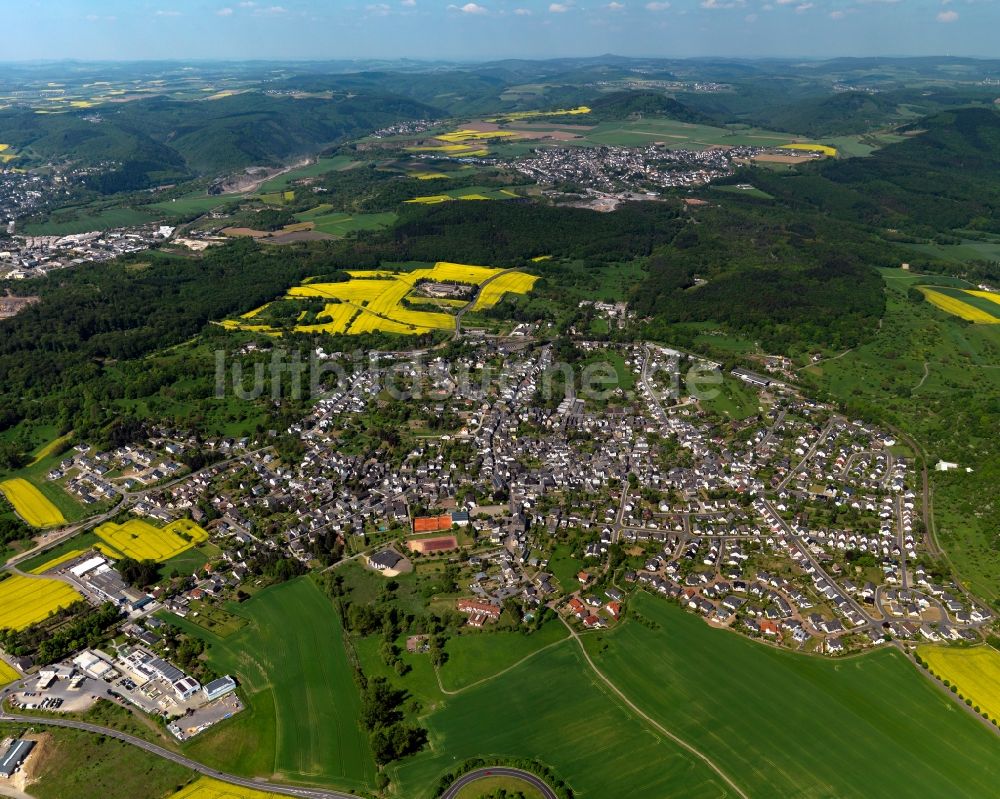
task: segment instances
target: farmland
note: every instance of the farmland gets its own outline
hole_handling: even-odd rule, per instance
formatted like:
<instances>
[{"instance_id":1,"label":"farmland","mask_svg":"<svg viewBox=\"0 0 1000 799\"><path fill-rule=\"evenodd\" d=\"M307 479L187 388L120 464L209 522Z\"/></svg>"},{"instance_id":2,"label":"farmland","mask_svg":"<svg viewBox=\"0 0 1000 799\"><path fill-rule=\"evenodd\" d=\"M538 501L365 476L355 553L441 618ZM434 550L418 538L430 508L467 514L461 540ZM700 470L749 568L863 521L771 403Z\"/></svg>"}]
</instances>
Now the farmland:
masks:
<instances>
[{"instance_id":1,"label":"farmland","mask_svg":"<svg viewBox=\"0 0 1000 799\"><path fill-rule=\"evenodd\" d=\"M405 306L404 300L428 305L428 298L411 294L420 281L454 282L475 286L485 285L475 305L476 309L493 307L505 293L528 293L538 278L526 273L472 265L439 262L430 267L419 267L406 272L389 269L367 270L348 270L351 280L337 283L305 282L288 290L286 299L322 299L331 301L316 316L316 322L294 326L295 332L357 335L379 331L404 335L455 330L455 319L451 314L437 311L414 310ZM265 309L259 307L235 320L226 320L221 324L229 329L255 330L275 334L281 332L255 320ZM450 307L465 305L460 300Z\"/></svg>"},{"instance_id":2,"label":"farmland","mask_svg":"<svg viewBox=\"0 0 1000 799\"><path fill-rule=\"evenodd\" d=\"M169 799L277 799L281 795L233 785L208 777L202 777L167 798Z\"/></svg>"},{"instance_id":3,"label":"farmland","mask_svg":"<svg viewBox=\"0 0 1000 799\"><path fill-rule=\"evenodd\" d=\"M0 482L0 490L25 522L34 527L49 527L65 523L66 519L56 506L35 486L24 478L14 478Z\"/></svg>"},{"instance_id":4,"label":"farmland","mask_svg":"<svg viewBox=\"0 0 1000 799\"><path fill-rule=\"evenodd\" d=\"M925 661L933 674L957 687L959 693L972 701L973 705L989 715L989 719L1000 720L1000 652L990 646L979 646L972 648L953 648L937 646L922 646L917 649L918 655Z\"/></svg>"},{"instance_id":5,"label":"farmland","mask_svg":"<svg viewBox=\"0 0 1000 799\"><path fill-rule=\"evenodd\" d=\"M373 231L390 226L396 221L396 214L391 212L360 214L351 214L343 212L333 212L330 205L321 205L308 211L296 214L295 218L301 222L310 222L314 231L337 236L345 236L350 233L358 231Z\"/></svg>"},{"instance_id":6,"label":"farmland","mask_svg":"<svg viewBox=\"0 0 1000 799\"><path fill-rule=\"evenodd\" d=\"M570 781L576 796L716 797L728 795L719 779L705 766L671 742L651 733L647 726L633 717L603 684L591 678L573 642L566 639L495 678L472 687L436 706L422 721L429 730L431 747L389 769L400 795L412 799L430 799L438 777L457 763L471 757L520 757L541 759ZM502 638L486 636L496 642L493 655L502 644Z\"/></svg>"},{"instance_id":7,"label":"farmland","mask_svg":"<svg viewBox=\"0 0 1000 799\"><path fill-rule=\"evenodd\" d=\"M515 198L521 196L510 189L481 186L472 186L431 195L419 196L405 201L406 203L415 204L430 205L457 200L475 201L492 200L501 200Z\"/></svg>"},{"instance_id":8,"label":"farmland","mask_svg":"<svg viewBox=\"0 0 1000 799\"><path fill-rule=\"evenodd\" d=\"M498 276L482 289L472 310L483 310L493 307L507 293L526 294L530 292L538 278L534 276L519 272L512 272Z\"/></svg>"},{"instance_id":9,"label":"farmland","mask_svg":"<svg viewBox=\"0 0 1000 799\"><path fill-rule=\"evenodd\" d=\"M226 605L230 612L245 618L249 624L223 639L184 619L169 619L209 644L209 665L218 672L237 674L248 710L188 743L187 754L206 763L240 774L356 789L369 788L374 779L374 765L367 738L359 725L360 701L344 647L340 621L329 599L307 578L300 578L265 590L241 605Z\"/></svg>"},{"instance_id":10,"label":"farmland","mask_svg":"<svg viewBox=\"0 0 1000 799\"><path fill-rule=\"evenodd\" d=\"M72 587L58 580L14 575L0 582L0 629L7 628L21 630L45 619L56 611L83 599Z\"/></svg>"},{"instance_id":11,"label":"farmland","mask_svg":"<svg viewBox=\"0 0 1000 799\"><path fill-rule=\"evenodd\" d=\"M35 568L31 569L32 574L40 575L55 568L60 565L84 554L85 550L73 549L58 556L51 558Z\"/></svg>"},{"instance_id":12,"label":"farmland","mask_svg":"<svg viewBox=\"0 0 1000 799\"><path fill-rule=\"evenodd\" d=\"M612 632L586 638L587 649L605 675L654 719L707 755L752 796L802 796L804 786L814 786L815 795L894 796L905 794L964 796L984 796L1000 776L1000 741L925 679L896 650L888 649L837 662L785 652L709 627L672 604L644 593L633 598L632 606L651 626L629 620Z\"/></svg>"},{"instance_id":13,"label":"farmland","mask_svg":"<svg viewBox=\"0 0 1000 799\"><path fill-rule=\"evenodd\" d=\"M0 658L0 687L7 685L19 679L20 675L16 670Z\"/></svg>"},{"instance_id":14,"label":"farmland","mask_svg":"<svg viewBox=\"0 0 1000 799\"><path fill-rule=\"evenodd\" d=\"M1000 298L985 292L975 292L947 287L929 287L921 286L920 290L929 302L948 313L978 324L1000 324Z\"/></svg>"},{"instance_id":15,"label":"farmland","mask_svg":"<svg viewBox=\"0 0 1000 799\"><path fill-rule=\"evenodd\" d=\"M123 523L105 522L96 529L96 534L106 546L100 548L111 557L123 556L139 560L152 560L163 562L208 539L208 534L198 525L186 519L180 519L158 528L145 521L138 519L130 519Z\"/></svg>"},{"instance_id":16,"label":"farmland","mask_svg":"<svg viewBox=\"0 0 1000 799\"><path fill-rule=\"evenodd\" d=\"M679 149L700 149L721 145L736 146L741 145L769 147L777 147L788 143L790 134L740 126L727 128L662 119L648 119L637 122L617 121L604 122L585 132L586 141L599 145L626 146L639 146L661 141L669 147Z\"/></svg>"},{"instance_id":17,"label":"farmland","mask_svg":"<svg viewBox=\"0 0 1000 799\"><path fill-rule=\"evenodd\" d=\"M529 636L519 632L496 632L488 635L478 634L456 636L449 639L446 649L448 658L440 670L441 684L450 691L460 691L482 680L487 679L542 649L566 638L567 632L562 623L552 620Z\"/></svg>"},{"instance_id":18,"label":"farmland","mask_svg":"<svg viewBox=\"0 0 1000 799\"><path fill-rule=\"evenodd\" d=\"M832 158L837 156L838 152L836 148L828 145L813 143L809 143L799 142L780 145L780 149L786 149L807 152L818 152Z\"/></svg>"}]
</instances>

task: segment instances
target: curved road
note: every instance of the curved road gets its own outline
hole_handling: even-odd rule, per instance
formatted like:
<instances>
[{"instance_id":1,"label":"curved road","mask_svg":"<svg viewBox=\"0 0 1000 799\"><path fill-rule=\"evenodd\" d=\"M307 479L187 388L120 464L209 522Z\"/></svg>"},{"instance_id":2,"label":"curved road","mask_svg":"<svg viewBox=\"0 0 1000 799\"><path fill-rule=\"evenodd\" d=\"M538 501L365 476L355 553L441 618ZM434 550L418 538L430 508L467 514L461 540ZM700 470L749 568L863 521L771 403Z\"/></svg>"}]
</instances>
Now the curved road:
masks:
<instances>
[{"instance_id":1,"label":"curved road","mask_svg":"<svg viewBox=\"0 0 1000 799\"><path fill-rule=\"evenodd\" d=\"M89 723L66 719L25 716L7 713L0 705L0 721L20 723L31 725L43 725L76 729L109 737L137 747L153 755L170 761L206 776L234 785L302 799L357 799L357 795L333 790L300 787L278 784L259 779L250 779L217 771L191 759L129 734ZM463 787L480 779L496 776L504 776L517 778L535 787L545 799L557 799L556 795L546 783L534 774L518 769L499 766L479 769L463 775L456 780L443 795L442 799L453 799Z\"/></svg>"},{"instance_id":2,"label":"curved road","mask_svg":"<svg viewBox=\"0 0 1000 799\"><path fill-rule=\"evenodd\" d=\"M557 799L557 796L548 784L532 773L518 769L499 766L495 767L478 769L463 775L455 780L442 796L441 799L454 799L463 788L478 780L493 777L513 777L531 785L546 799Z\"/></svg>"},{"instance_id":3,"label":"curved road","mask_svg":"<svg viewBox=\"0 0 1000 799\"><path fill-rule=\"evenodd\" d=\"M202 764L137 737L119 731L88 723L67 719L48 718L10 714L0 708L0 721L20 723L31 725L43 725L76 729L113 738L137 747L151 754L173 762L206 776L238 786L250 788L282 795L307 799L357 799L357 795L330 790L297 787L241 777L217 771Z\"/></svg>"}]
</instances>

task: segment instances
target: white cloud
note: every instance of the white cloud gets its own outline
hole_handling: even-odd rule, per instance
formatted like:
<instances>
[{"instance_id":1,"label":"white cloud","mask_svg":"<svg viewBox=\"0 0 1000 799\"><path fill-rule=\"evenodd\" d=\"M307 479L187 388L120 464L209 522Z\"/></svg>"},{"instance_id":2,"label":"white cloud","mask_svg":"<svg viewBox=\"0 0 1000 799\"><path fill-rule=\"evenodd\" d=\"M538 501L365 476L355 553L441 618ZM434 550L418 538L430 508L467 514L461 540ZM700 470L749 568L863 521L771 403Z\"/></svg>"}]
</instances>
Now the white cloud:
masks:
<instances>
[{"instance_id":1,"label":"white cloud","mask_svg":"<svg viewBox=\"0 0 1000 799\"><path fill-rule=\"evenodd\" d=\"M796 7L795 11L798 13L802 13L811 9L814 8L814 3L810 2L805 2Z\"/></svg>"},{"instance_id":2,"label":"white cloud","mask_svg":"<svg viewBox=\"0 0 1000 799\"><path fill-rule=\"evenodd\" d=\"M945 23L951 23L957 21L959 17L958 12L949 10L950 11L944 11L939 13L936 18L938 22Z\"/></svg>"},{"instance_id":3,"label":"white cloud","mask_svg":"<svg viewBox=\"0 0 1000 799\"><path fill-rule=\"evenodd\" d=\"M401 0L401 5L405 7L415 7L417 4L416 0Z\"/></svg>"},{"instance_id":4,"label":"white cloud","mask_svg":"<svg viewBox=\"0 0 1000 799\"><path fill-rule=\"evenodd\" d=\"M845 16L845 12L841 10L836 10L829 13L829 18L833 20L842 20Z\"/></svg>"},{"instance_id":5,"label":"white cloud","mask_svg":"<svg viewBox=\"0 0 1000 799\"><path fill-rule=\"evenodd\" d=\"M282 15L287 13L287 9L279 5L262 8L254 10L254 15L259 16L275 16Z\"/></svg>"},{"instance_id":6,"label":"white cloud","mask_svg":"<svg viewBox=\"0 0 1000 799\"><path fill-rule=\"evenodd\" d=\"M744 19L746 23L750 24L755 23L758 19L758 15L753 13L746 15Z\"/></svg>"},{"instance_id":7,"label":"white cloud","mask_svg":"<svg viewBox=\"0 0 1000 799\"><path fill-rule=\"evenodd\" d=\"M565 13L570 10L570 5L565 3L551 3L548 9L550 13Z\"/></svg>"},{"instance_id":8,"label":"white cloud","mask_svg":"<svg viewBox=\"0 0 1000 799\"><path fill-rule=\"evenodd\" d=\"M181 12L174 10L158 10L155 12L155 16L160 17L177 17L181 16Z\"/></svg>"},{"instance_id":9,"label":"white cloud","mask_svg":"<svg viewBox=\"0 0 1000 799\"><path fill-rule=\"evenodd\" d=\"M670 2L660 1L646 3L645 7L648 11L657 12L666 10L670 8Z\"/></svg>"},{"instance_id":10,"label":"white cloud","mask_svg":"<svg viewBox=\"0 0 1000 799\"><path fill-rule=\"evenodd\" d=\"M606 8L611 11L621 11L626 7L624 3L617 2L614 0L608 4L607 4Z\"/></svg>"},{"instance_id":11,"label":"white cloud","mask_svg":"<svg viewBox=\"0 0 1000 799\"><path fill-rule=\"evenodd\" d=\"M379 3L366 6L366 11L370 14L376 16L388 16L391 12L390 7L384 3Z\"/></svg>"},{"instance_id":12,"label":"white cloud","mask_svg":"<svg viewBox=\"0 0 1000 799\"><path fill-rule=\"evenodd\" d=\"M488 13L488 9L473 2L469 2L462 6L450 5L448 9L466 14L475 15L483 15Z\"/></svg>"},{"instance_id":13,"label":"white cloud","mask_svg":"<svg viewBox=\"0 0 1000 799\"><path fill-rule=\"evenodd\" d=\"M227 17L233 15L234 12L232 8L228 7L220 8L216 13L216 15L222 17Z\"/></svg>"},{"instance_id":14,"label":"white cloud","mask_svg":"<svg viewBox=\"0 0 1000 799\"><path fill-rule=\"evenodd\" d=\"M700 4L702 8L711 10L726 9L731 9L745 6L745 0L730 0L727 2L720 2L720 0L703 0Z\"/></svg>"},{"instance_id":15,"label":"white cloud","mask_svg":"<svg viewBox=\"0 0 1000 799\"><path fill-rule=\"evenodd\" d=\"M533 13L530 9L524 8L517 8L512 12L516 15L521 16L529 16Z\"/></svg>"},{"instance_id":16,"label":"white cloud","mask_svg":"<svg viewBox=\"0 0 1000 799\"><path fill-rule=\"evenodd\" d=\"M243 1L238 3L238 6L242 8L253 8L258 4L253 0L241 0Z\"/></svg>"}]
</instances>

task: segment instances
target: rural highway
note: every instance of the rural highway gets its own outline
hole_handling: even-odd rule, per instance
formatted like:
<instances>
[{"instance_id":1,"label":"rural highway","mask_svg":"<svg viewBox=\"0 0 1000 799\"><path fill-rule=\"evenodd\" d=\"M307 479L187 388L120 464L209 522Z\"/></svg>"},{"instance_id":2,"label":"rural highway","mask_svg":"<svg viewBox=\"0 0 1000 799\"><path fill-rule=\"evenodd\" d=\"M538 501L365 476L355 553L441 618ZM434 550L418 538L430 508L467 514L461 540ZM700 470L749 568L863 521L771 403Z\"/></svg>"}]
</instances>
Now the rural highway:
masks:
<instances>
[{"instance_id":1,"label":"rural highway","mask_svg":"<svg viewBox=\"0 0 1000 799\"><path fill-rule=\"evenodd\" d=\"M472 783L481 779L493 777L510 777L518 779L531 785L546 799L557 799L557 796L545 782L532 773L518 769L503 767L482 768L468 773L456 779L442 795L441 799L454 799L462 789Z\"/></svg>"},{"instance_id":2,"label":"rural highway","mask_svg":"<svg viewBox=\"0 0 1000 799\"><path fill-rule=\"evenodd\" d=\"M8 713L0 706L0 721L9 722L70 728L110 737L139 748L155 756L168 760L206 776L237 786L250 788L291 797L301 797L305 799L357 799L357 795L330 790L289 786L266 781L245 778L217 771L202 764L137 737L119 731L88 723L68 719L50 718L17 715Z\"/></svg>"},{"instance_id":3,"label":"rural highway","mask_svg":"<svg viewBox=\"0 0 1000 799\"><path fill-rule=\"evenodd\" d=\"M170 761L203 775L234 785L302 799L358 799L356 794L324 789L298 787L274 783L259 779L244 778L212 769L198 762L126 733L92 724L68 719L49 718L8 714L0 704L0 721L37 725L43 725L75 729L109 737L137 747L153 755ZM458 778L443 795L442 799L453 799L463 787L477 780L493 776L503 776L517 778L535 787L545 799L557 799L556 795L546 783L534 774L519 769L499 767L477 769Z\"/></svg>"}]
</instances>

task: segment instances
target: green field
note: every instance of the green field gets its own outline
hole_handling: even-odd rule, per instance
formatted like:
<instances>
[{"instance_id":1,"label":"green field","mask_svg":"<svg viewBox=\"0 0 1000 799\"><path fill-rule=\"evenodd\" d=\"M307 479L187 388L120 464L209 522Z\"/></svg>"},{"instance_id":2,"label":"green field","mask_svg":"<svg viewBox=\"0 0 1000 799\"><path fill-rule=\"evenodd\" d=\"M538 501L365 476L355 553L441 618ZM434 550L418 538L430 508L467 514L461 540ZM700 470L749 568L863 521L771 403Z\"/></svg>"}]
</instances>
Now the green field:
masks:
<instances>
[{"instance_id":1,"label":"green field","mask_svg":"<svg viewBox=\"0 0 1000 799\"><path fill-rule=\"evenodd\" d=\"M88 550L99 540L93 532L88 531L76 535L43 553L33 556L18 564L18 568L23 571L28 572L70 552L77 550Z\"/></svg>"},{"instance_id":2,"label":"green field","mask_svg":"<svg viewBox=\"0 0 1000 799\"><path fill-rule=\"evenodd\" d=\"M431 747L388 769L398 795L407 799L430 799L440 776L462 760L478 756L527 757L544 762L570 783L577 797L719 797L728 795L714 772L673 743L653 733L646 725L634 719L607 687L591 678L575 645L567 639L499 677L451 697L427 714L423 721L430 734Z\"/></svg>"},{"instance_id":3,"label":"green field","mask_svg":"<svg viewBox=\"0 0 1000 799\"><path fill-rule=\"evenodd\" d=\"M659 629L629 621L609 633L586 637L588 651L604 674L649 715L715 761L750 796L770 797L843 796L983 796L991 794L1000 779L1000 740L943 694L897 651L887 649L838 662L781 651L705 625L702 620L661 599L640 593L631 606Z\"/></svg>"},{"instance_id":4,"label":"green field","mask_svg":"<svg viewBox=\"0 0 1000 799\"><path fill-rule=\"evenodd\" d=\"M245 195L238 194L216 195L208 195L203 190L179 197L151 204L147 207L163 212L168 215L187 216L194 214L203 214L223 205L243 199Z\"/></svg>"},{"instance_id":5,"label":"green field","mask_svg":"<svg viewBox=\"0 0 1000 799\"><path fill-rule=\"evenodd\" d=\"M718 385L705 385L700 390L705 393L707 398L699 399L699 406L733 419L743 419L758 413L759 401L756 391L739 380L728 375L723 375L723 382ZM713 397L707 397L708 393L715 393Z\"/></svg>"},{"instance_id":6,"label":"green field","mask_svg":"<svg viewBox=\"0 0 1000 799\"><path fill-rule=\"evenodd\" d=\"M459 791L455 799L479 799L484 796L491 795L501 790L506 790L510 796L517 796L519 791L526 799L542 799L541 794L530 784L512 777L485 777L475 781Z\"/></svg>"},{"instance_id":7,"label":"green field","mask_svg":"<svg viewBox=\"0 0 1000 799\"><path fill-rule=\"evenodd\" d=\"M48 727L43 729L50 738L44 759L35 759L33 770L37 780L30 783L30 795L38 799L159 799L174 792L195 776L192 772L181 766L147 753L133 746L111 739L81 731ZM26 732L24 725L0 724L0 739Z\"/></svg>"},{"instance_id":8,"label":"green field","mask_svg":"<svg viewBox=\"0 0 1000 799\"><path fill-rule=\"evenodd\" d=\"M60 212L47 222L26 224L18 231L28 235L65 235L147 224L157 220L155 215L129 207L102 207L78 208L75 218L60 219L66 214Z\"/></svg>"},{"instance_id":9,"label":"green field","mask_svg":"<svg viewBox=\"0 0 1000 799\"><path fill-rule=\"evenodd\" d=\"M740 196L750 197L758 199L774 199L773 196L749 184L741 184L737 185L731 184L725 184L723 185L711 185L712 190L719 191Z\"/></svg>"},{"instance_id":10,"label":"green field","mask_svg":"<svg viewBox=\"0 0 1000 799\"><path fill-rule=\"evenodd\" d=\"M330 205L321 205L316 208L296 214L295 218L301 222L314 221L316 231L341 236L357 231L366 231L375 230L391 226L396 220L396 213L390 212L363 214L330 211Z\"/></svg>"},{"instance_id":11,"label":"green field","mask_svg":"<svg viewBox=\"0 0 1000 799\"><path fill-rule=\"evenodd\" d=\"M1000 261L1000 240L991 240L963 238L960 244L946 245L933 243L921 244L906 244L909 248L924 255L954 263L963 263L976 260L995 261Z\"/></svg>"},{"instance_id":12,"label":"green field","mask_svg":"<svg viewBox=\"0 0 1000 799\"><path fill-rule=\"evenodd\" d=\"M210 643L209 662L217 672L236 674L248 707L244 712L185 745L186 753L206 764L240 774L361 790L372 787L375 769L367 738L359 723L360 701L343 643L341 624L332 604L310 578L300 578L265 590L241 605L227 604L228 610L246 618L250 624L223 640L187 620L171 617L170 621Z\"/></svg>"},{"instance_id":13,"label":"green field","mask_svg":"<svg viewBox=\"0 0 1000 799\"><path fill-rule=\"evenodd\" d=\"M793 142L796 137L791 134L737 126L726 128L661 119L647 119L633 122L611 121L602 123L586 133L586 140L594 144L617 146L639 146L653 142L662 142L672 149L700 149L715 145L744 145L777 146Z\"/></svg>"},{"instance_id":14,"label":"green field","mask_svg":"<svg viewBox=\"0 0 1000 799\"><path fill-rule=\"evenodd\" d=\"M490 677L510 667L543 648L566 638L568 633L563 624L556 620L552 620L529 636L519 632L488 632L454 636L448 639L445 650L449 658L440 669L441 684L447 691L460 691L472 684Z\"/></svg>"},{"instance_id":15,"label":"green field","mask_svg":"<svg viewBox=\"0 0 1000 799\"><path fill-rule=\"evenodd\" d=\"M337 171L349 168L355 163L349 156L335 156L333 157L320 157L315 163L293 169L288 172L270 179L261 184L258 190L259 193L270 193L284 190L292 183L297 180L310 177L315 177L333 171Z\"/></svg>"}]
</instances>

